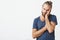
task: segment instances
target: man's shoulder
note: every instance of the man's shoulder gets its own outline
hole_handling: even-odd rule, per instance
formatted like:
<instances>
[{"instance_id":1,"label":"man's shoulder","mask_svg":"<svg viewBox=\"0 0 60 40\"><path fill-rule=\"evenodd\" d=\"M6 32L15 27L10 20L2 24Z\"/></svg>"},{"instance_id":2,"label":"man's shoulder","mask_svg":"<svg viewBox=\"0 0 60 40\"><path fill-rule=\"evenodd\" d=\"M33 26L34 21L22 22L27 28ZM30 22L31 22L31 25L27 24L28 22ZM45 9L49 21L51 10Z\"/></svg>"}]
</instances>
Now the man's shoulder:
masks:
<instances>
[{"instance_id":1,"label":"man's shoulder","mask_svg":"<svg viewBox=\"0 0 60 40\"><path fill-rule=\"evenodd\" d=\"M39 16L37 17L35 17L34 20L37 20L41 17Z\"/></svg>"},{"instance_id":2,"label":"man's shoulder","mask_svg":"<svg viewBox=\"0 0 60 40\"><path fill-rule=\"evenodd\" d=\"M57 16L53 14L50 14L50 18L51 17L53 18Z\"/></svg>"}]
</instances>

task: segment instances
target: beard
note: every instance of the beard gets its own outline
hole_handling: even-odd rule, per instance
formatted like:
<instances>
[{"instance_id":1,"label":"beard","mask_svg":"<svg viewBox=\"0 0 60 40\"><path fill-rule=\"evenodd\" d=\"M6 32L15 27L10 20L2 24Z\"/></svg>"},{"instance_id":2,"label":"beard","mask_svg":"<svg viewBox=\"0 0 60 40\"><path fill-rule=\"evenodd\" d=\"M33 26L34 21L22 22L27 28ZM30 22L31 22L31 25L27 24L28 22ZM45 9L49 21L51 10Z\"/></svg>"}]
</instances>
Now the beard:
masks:
<instances>
[{"instance_id":1,"label":"beard","mask_svg":"<svg viewBox=\"0 0 60 40\"><path fill-rule=\"evenodd\" d=\"M42 16L45 17L46 13L42 12Z\"/></svg>"}]
</instances>

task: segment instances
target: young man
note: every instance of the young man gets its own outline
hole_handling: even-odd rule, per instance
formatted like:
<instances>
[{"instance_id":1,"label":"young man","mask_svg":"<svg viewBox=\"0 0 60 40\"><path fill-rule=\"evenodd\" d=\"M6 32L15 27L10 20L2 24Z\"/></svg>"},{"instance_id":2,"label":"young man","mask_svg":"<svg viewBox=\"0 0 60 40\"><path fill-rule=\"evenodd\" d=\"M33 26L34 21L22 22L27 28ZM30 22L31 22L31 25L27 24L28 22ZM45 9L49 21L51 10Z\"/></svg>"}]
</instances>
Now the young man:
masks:
<instances>
[{"instance_id":1,"label":"young man","mask_svg":"<svg viewBox=\"0 0 60 40\"><path fill-rule=\"evenodd\" d=\"M32 31L32 37L35 38L37 39L35 40L55 40L55 34L54 33L55 27L57 24L57 19L55 15L50 14L52 7L52 2L51 1L47 1L43 3L42 8L42 12L41 10L42 15L34 19Z\"/></svg>"}]
</instances>

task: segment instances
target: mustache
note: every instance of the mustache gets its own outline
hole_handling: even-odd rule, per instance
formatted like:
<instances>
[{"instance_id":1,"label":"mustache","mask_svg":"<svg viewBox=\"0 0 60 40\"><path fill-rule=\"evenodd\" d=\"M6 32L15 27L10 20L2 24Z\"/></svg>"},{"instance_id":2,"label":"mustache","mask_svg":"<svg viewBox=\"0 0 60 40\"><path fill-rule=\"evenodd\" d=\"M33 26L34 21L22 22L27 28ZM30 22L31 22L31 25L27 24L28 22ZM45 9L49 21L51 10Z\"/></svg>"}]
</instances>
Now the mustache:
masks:
<instances>
[{"instance_id":1,"label":"mustache","mask_svg":"<svg viewBox=\"0 0 60 40\"><path fill-rule=\"evenodd\" d=\"M46 11L46 13L42 12L42 16L44 16L44 18L47 13ZM50 14L49 12L48 17Z\"/></svg>"},{"instance_id":2,"label":"mustache","mask_svg":"<svg viewBox=\"0 0 60 40\"><path fill-rule=\"evenodd\" d=\"M43 12L42 11L42 15L45 16L47 14Z\"/></svg>"}]
</instances>

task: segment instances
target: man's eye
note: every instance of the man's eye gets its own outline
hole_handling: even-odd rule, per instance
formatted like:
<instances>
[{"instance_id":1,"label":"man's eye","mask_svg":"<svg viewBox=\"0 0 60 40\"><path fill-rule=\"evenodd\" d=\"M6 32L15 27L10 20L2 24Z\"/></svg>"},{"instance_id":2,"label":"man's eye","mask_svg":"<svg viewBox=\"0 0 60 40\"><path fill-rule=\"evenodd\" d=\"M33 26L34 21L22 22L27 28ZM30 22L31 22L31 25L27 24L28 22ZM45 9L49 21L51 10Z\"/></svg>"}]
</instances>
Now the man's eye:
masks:
<instances>
[{"instance_id":1,"label":"man's eye","mask_svg":"<svg viewBox=\"0 0 60 40\"><path fill-rule=\"evenodd\" d=\"M46 9L44 8L43 8L44 10Z\"/></svg>"}]
</instances>

